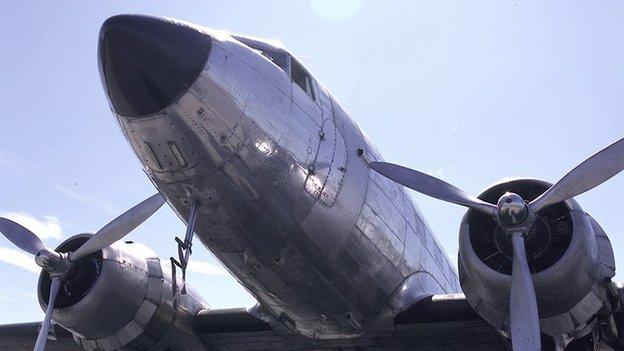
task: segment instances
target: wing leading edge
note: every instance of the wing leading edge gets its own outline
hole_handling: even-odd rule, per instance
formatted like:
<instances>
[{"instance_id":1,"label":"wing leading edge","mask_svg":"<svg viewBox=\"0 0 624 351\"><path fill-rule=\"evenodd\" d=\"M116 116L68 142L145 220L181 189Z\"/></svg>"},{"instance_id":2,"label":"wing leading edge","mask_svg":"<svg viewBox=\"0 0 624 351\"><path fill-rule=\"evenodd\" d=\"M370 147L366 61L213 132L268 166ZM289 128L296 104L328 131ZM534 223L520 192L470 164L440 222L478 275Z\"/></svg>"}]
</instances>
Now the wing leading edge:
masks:
<instances>
[{"instance_id":1,"label":"wing leading edge","mask_svg":"<svg viewBox=\"0 0 624 351\"><path fill-rule=\"evenodd\" d=\"M494 329L474 312L462 294L452 294L450 295L435 295L421 301L395 317L395 329L387 331L375 331L356 338L327 340L313 339L284 335L275 331L267 324L242 309L201 311L198 316L195 329L209 350L258 350L383 350L503 350L508 349L507 345Z\"/></svg>"},{"instance_id":2,"label":"wing leading edge","mask_svg":"<svg viewBox=\"0 0 624 351\"><path fill-rule=\"evenodd\" d=\"M29 351L33 350L41 322L33 322L31 323L25 323L0 325L0 350L25 351ZM46 351L83 351L74 341L71 333L58 325L51 327L57 340L49 340L46 346Z\"/></svg>"},{"instance_id":3,"label":"wing leading edge","mask_svg":"<svg viewBox=\"0 0 624 351\"><path fill-rule=\"evenodd\" d=\"M248 312L244 308L232 309L204 310L198 314L195 323L195 330L208 349L233 351L274 350L282 351L291 350L394 350L501 350L510 349L506 342L499 336L495 330L475 313L461 293L460 294L435 295L422 300L395 317L395 329L391 330L370 332L358 338L325 340L311 339L289 335L276 331L268 324ZM0 326L0 350L32 350L40 323L23 323ZM52 351L81 351L80 347L74 343L71 333L57 325L54 331L58 340L49 342L46 349Z\"/></svg>"}]
</instances>

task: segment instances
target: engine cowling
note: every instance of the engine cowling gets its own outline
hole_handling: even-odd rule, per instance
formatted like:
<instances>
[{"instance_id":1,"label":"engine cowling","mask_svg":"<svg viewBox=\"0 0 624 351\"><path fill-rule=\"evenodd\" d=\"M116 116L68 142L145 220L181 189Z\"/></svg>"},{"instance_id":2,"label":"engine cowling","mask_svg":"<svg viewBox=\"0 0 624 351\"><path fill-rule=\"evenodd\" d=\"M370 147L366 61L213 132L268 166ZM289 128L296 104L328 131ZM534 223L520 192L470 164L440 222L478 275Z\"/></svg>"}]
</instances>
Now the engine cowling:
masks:
<instances>
[{"instance_id":1,"label":"engine cowling","mask_svg":"<svg viewBox=\"0 0 624 351\"><path fill-rule=\"evenodd\" d=\"M185 296L173 291L169 266L164 264L152 250L143 245L131 242L118 242L86 257L79 261L66 276L56 301L52 317L55 322L72 332L77 343L86 350L115 350L125 348L140 350L148 349L153 350L203 350L202 344L193 331L194 318L200 310L208 307L191 289ZM39 302L44 312L47 306L51 281L49 273L42 272L39 278L38 289ZM89 238L91 234L83 234L72 237L58 246L57 252L68 252L76 249Z\"/></svg>"},{"instance_id":2,"label":"engine cowling","mask_svg":"<svg viewBox=\"0 0 624 351\"><path fill-rule=\"evenodd\" d=\"M546 208L539 213L538 218L525 239L527 258L535 286L542 333L555 337L578 338L589 332L598 312L608 300L604 281L614 276L614 260L611 245L605 233L593 219L583 211L575 200L570 199ZM511 281L512 247L510 239L491 217L470 209L462 219L459 240L459 269L460 283L468 301L478 314L504 334L508 335L509 294ZM518 194L527 201L531 201L546 190L552 184L534 179L507 179L491 186L478 197L493 204L507 191Z\"/></svg>"}]
</instances>

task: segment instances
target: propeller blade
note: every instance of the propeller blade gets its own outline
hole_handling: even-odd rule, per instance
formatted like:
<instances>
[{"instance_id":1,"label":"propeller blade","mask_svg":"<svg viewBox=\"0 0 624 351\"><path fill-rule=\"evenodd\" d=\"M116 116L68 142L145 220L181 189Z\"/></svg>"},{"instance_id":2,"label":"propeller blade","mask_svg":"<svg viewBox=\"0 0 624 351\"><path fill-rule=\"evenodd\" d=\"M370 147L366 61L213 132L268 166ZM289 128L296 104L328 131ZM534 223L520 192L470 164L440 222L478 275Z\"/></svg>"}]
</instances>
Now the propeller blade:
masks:
<instances>
[{"instance_id":1,"label":"propeller blade","mask_svg":"<svg viewBox=\"0 0 624 351\"><path fill-rule=\"evenodd\" d=\"M521 232L512 233L513 257L513 261L510 297L510 328L512 343L512 347L514 351L541 350L539 318L535 290L526 257L524 238Z\"/></svg>"},{"instance_id":2,"label":"propeller blade","mask_svg":"<svg viewBox=\"0 0 624 351\"><path fill-rule=\"evenodd\" d=\"M155 194L124 213L109 223L101 229L80 247L69 255L69 260L74 262L113 243L126 235L133 230L147 219L161 207L165 202L164 198L159 194Z\"/></svg>"},{"instance_id":3,"label":"propeller blade","mask_svg":"<svg viewBox=\"0 0 624 351\"><path fill-rule=\"evenodd\" d=\"M457 204L494 216L498 213L498 208L494 205L483 201L439 179L418 171L394 164L383 162L371 162L369 167L388 178L411 189L421 193L440 200Z\"/></svg>"},{"instance_id":4,"label":"propeller blade","mask_svg":"<svg viewBox=\"0 0 624 351\"><path fill-rule=\"evenodd\" d=\"M34 351L44 351L47 340L48 335L51 322L52 314L54 307L55 301L60 287L61 281L59 277L53 277L51 283L49 299L48 304L43 322L41 327L35 344Z\"/></svg>"},{"instance_id":5,"label":"propeller blade","mask_svg":"<svg viewBox=\"0 0 624 351\"><path fill-rule=\"evenodd\" d=\"M624 170L624 138L608 146L592 156L573 169L541 195L530 203L532 210L536 212L548 206L568 199L583 193L599 185Z\"/></svg>"},{"instance_id":6,"label":"propeller blade","mask_svg":"<svg viewBox=\"0 0 624 351\"><path fill-rule=\"evenodd\" d=\"M0 232L10 241L24 251L35 255L40 251L46 247L44 243L34 233L17 223L6 218L0 218Z\"/></svg>"}]
</instances>

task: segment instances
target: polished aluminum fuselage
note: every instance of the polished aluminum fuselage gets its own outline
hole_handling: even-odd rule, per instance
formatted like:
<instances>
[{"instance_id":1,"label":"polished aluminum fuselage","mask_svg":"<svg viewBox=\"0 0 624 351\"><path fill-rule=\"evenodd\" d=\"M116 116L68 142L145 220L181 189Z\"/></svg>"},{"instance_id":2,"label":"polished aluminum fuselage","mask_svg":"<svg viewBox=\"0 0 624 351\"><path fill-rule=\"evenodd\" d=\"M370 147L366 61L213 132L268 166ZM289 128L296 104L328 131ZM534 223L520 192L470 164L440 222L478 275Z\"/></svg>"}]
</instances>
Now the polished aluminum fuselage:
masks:
<instances>
[{"instance_id":1,"label":"polished aluminum fuselage","mask_svg":"<svg viewBox=\"0 0 624 351\"><path fill-rule=\"evenodd\" d=\"M195 235L258 301L262 311L287 329L307 336L324 338L353 336L375 326L383 315L396 313L426 295L459 291L459 283L452 265L404 188L370 170L366 161L381 158L356 124L323 87L315 82L316 98L312 98L296 85L285 72L258 53L225 34L210 33L213 41L209 58L202 72L191 88L172 105L152 116L137 118L118 117L121 127L154 184L181 218L186 221L192 198L201 202Z\"/></svg>"}]
</instances>

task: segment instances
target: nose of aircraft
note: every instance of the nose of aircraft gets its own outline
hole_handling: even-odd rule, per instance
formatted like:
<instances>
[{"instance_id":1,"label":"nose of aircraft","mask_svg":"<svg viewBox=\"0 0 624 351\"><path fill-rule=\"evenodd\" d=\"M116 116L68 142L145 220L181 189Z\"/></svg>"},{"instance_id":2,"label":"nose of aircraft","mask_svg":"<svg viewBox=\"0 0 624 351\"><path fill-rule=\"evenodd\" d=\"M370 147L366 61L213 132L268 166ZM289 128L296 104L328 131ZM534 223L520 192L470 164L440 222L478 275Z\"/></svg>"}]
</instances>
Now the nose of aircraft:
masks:
<instances>
[{"instance_id":1,"label":"nose of aircraft","mask_svg":"<svg viewBox=\"0 0 624 351\"><path fill-rule=\"evenodd\" d=\"M160 18L136 15L118 15L106 20L100 29L98 54L100 73L106 90L113 107L119 115L135 117L153 114L170 105L186 92L199 75L207 60L211 45L211 37L187 25Z\"/></svg>"}]
</instances>

